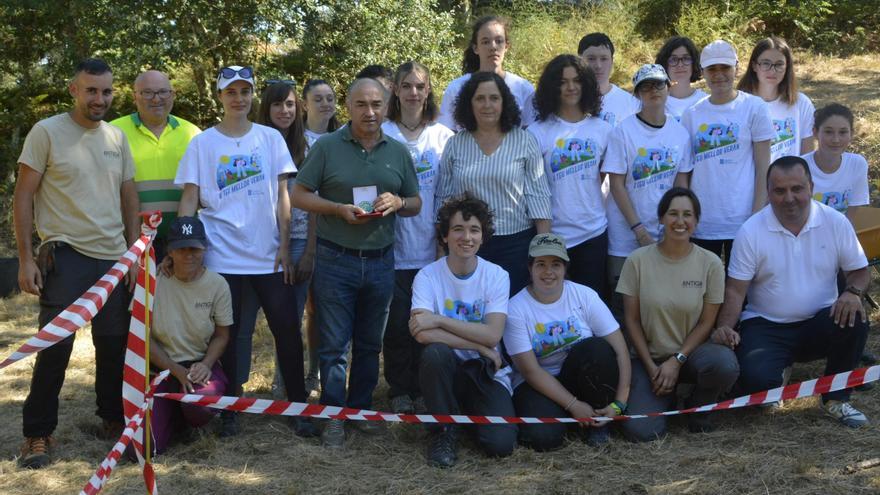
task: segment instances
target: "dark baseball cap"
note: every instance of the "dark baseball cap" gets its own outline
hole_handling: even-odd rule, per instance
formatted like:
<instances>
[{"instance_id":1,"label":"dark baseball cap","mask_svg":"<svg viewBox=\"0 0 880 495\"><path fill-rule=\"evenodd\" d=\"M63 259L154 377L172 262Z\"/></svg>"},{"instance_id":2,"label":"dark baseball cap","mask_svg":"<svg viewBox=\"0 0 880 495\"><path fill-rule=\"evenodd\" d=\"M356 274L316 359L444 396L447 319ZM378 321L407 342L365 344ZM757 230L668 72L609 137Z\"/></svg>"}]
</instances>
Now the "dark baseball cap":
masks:
<instances>
[{"instance_id":1,"label":"dark baseball cap","mask_svg":"<svg viewBox=\"0 0 880 495\"><path fill-rule=\"evenodd\" d=\"M167 250L172 250L181 248L192 247L206 249L207 245L207 239L203 223L196 217L177 217L172 223L169 229Z\"/></svg>"}]
</instances>

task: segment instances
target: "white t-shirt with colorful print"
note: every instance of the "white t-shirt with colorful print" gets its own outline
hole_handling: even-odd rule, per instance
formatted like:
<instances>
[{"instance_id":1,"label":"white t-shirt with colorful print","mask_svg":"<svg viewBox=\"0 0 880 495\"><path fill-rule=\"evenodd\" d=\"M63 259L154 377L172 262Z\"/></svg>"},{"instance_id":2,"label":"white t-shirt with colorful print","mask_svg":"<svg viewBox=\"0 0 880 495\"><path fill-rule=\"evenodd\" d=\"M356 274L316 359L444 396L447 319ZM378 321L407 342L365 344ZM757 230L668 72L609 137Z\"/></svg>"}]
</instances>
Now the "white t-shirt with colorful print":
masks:
<instances>
[{"instance_id":1,"label":"white t-shirt with colorful print","mask_svg":"<svg viewBox=\"0 0 880 495\"><path fill-rule=\"evenodd\" d=\"M702 214L694 236L701 239L733 239L738 229L751 214L754 197L755 167L753 152L753 143L772 139L775 135L767 106L760 98L738 91L737 96L730 102L719 105L711 103L709 98L702 99L684 112L681 123L687 130L691 140L693 155L693 172L690 186L700 200Z\"/></svg>"},{"instance_id":2,"label":"white t-shirt with colorful print","mask_svg":"<svg viewBox=\"0 0 880 495\"><path fill-rule=\"evenodd\" d=\"M799 156L801 152L801 140L812 136L815 108L811 100L804 94L799 92L797 100L794 105L789 105L778 98L771 102L766 102L768 107L774 130L774 136L771 142L771 163L777 159L786 156Z\"/></svg>"},{"instance_id":3,"label":"white t-shirt with colorful print","mask_svg":"<svg viewBox=\"0 0 880 495\"><path fill-rule=\"evenodd\" d=\"M845 152L841 158L841 164L835 172L828 174L822 171L815 162L815 151L802 156L808 164L811 172L813 183L813 199L845 214L849 206L862 206L870 204L868 177L868 164L865 158L860 154Z\"/></svg>"},{"instance_id":4,"label":"white t-shirt with colorful print","mask_svg":"<svg viewBox=\"0 0 880 495\"><path fill-rule=\"evenodd\" d=\"M447 257L443 257L422 268L416 275L412 289L412 309L424 309L436 314L459 320L484 324L485 315L492 313L508 314L509 277L506 271L499 266L478 257L476 270L466 278L459 278L448 268ZM509 376L512 369L508 366L497 371L494 378L512 394ZM480 358L480 353L472 350L454 349L458 358L463 361ZM500 342L496 349L500 351Z\"/></svg>"},{"instance_id":5,"label":"white t-shirt with colorful print","mask_svg":"<svg viewBox=\"0 0 880 495\"><path fill-rule=\"evenodd\" d=\"M674 117L677 121L681 121L681 117L685 110L686 110L708 95L703 90L699 89L695 89L691 95L685 98L677 98L671 95L668 96L666 103L666 113Z\"/></svg>"},{"instance_id":6,"label":"white t-shirt with colorful print","mask_svg":"<svg viewBox=\"0 0 880 495\"><path fill-rule=\"evenodd\" d=\"M244 136L233 138L224 135L212 127L193 138L180 162L174 184L182 186L189 183L199 186L200 217L204 224L209 245L203 261L209 269L222 274L265 274L275 272L274 261L280 244L277 220L278 180L283 176L297 171L283 137L276 129L253 123L251 130Z\"/></svg>"},{"instance_id":7,"label":"white t-shirt with colorful print","mask_svg":"<svg viewBox=\"0 0 880 495\"><path fill-rule=\"evenodd\" d=\"M510 356L533 351L542 369L554 376L558 375L571 347L582 340L593 336L604 337L619 329L619 325L608 308L601 300L596 292L585 286L566 280L561 297L554 303L544 304L534 299L526 288L509 300L508 315L503 341ZM514 389L525 380L520 373L515 372L512 377Z\"/></svg>"},{"instance_id":8,"label":"white t-shirt with colorful print","mask_svg":"<svg viewBox=\"0 0 880 495\"><path fill-rule=\"evenodd\" d=\"M531 125L527 130L534 134L539 144L552 194L552 222L554 231L564 238L569 249L604 233L607 227L604 200L601 189L600 166L604 156L612 126L598 118L588 117L578 122L568 122L552 114L545 120Z\"/></svg>"},{"instance_id":9,"label":"white t-shirt with colorful print","mask_svg":"<svg viewBox=\"0 0 880 495\"><path fill-rule=\"evenodd\" d=\"M624 120L611 134L602 170L607 173L625 175L626 188L633 207L641 222L652 236L659 238L661 229L656 212L657 206L664 193L673 186L676 175L680 172L690 172L693 168L690 151L690 142L686 130L675 119L667 118L664 126L659 129L648 126L640 120L636 114ZM625 257L639 247L634 232L614 200L613 195L609 194L607 204L609 247L609 255Z\"/></svg>"},{"instance_id":10,"label":"white t-shirt with colorful print","mask_svg":"<svg viewBox=\"0 0 880 495\"><path fill-rule=\"evenodd\" d=\"M602 96L602 102L599 117L613 126L617 126L628 117L638 112L641 108L641 102L631 94L612 83L611 88L608 93Z\"/></svg>"},{"instance_id":11,"label":"white t-shirt with colorful print","mask_svg":"<svg viewBox=\"0 0 880 495\"><path fill-rule=\"evenodd\" d=\"M435 182L439 175L440 159L446 143L454 134L449 128L437 122L429 124L414 141L409 141L403 136L397 123L388 121L382 124L382 130L388 136L406 145L412 157L418 180L422 207L419 214L413 217L398 217L395 223L395 270L419 269L435 260L436 256L435 203Z\"/></svg>"}]
</instances>

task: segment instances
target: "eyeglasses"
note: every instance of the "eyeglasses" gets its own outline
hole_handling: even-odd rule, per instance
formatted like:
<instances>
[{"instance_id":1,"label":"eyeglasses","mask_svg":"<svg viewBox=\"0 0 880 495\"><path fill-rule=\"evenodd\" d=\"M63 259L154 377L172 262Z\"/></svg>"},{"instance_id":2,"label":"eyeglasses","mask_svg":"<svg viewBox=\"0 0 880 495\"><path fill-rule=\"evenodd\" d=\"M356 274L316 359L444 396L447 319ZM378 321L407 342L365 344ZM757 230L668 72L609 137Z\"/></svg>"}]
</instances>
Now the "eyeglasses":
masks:
<instances>
[{"instance_id":1,"label":"eyeglasses","mask_svg":"<svg viewBox=\"0 0 880 495\"><path fill-rule=\"evenodd\" d=\"M291 79L271 79L264 81L266 87L276 84L285 84L294 87L296 86L296 82Z\"/></svg>"},{"instance_id":2,"label":"eyeglasses","mask_svg":"<svg viewBox=\"0 0 880 495\"><path fill-rule=\"evenodd\" d=\"M169 89L151 90L148 89L139 91L138 93L143 99L151 100L155 97L159 97L159 99L164 100L168 98L174 94L174 91Z\"/></svg>"},{"instance_id":3,"label":"eyeglasses","mask_svg":"<svg viewBox=\"0 0 880 495\"><path fill-rule=\"evenodd\" d=\"M644 91L653 90L658 91L663 90L667 88L667 82L658 80L650 80L642 82L638 86L638 91Z\"/></svg>"},{"instance_id":4,"label":"eyeglasses","mask_svg":"<svg viewBox=\"0 0 880 495\"><path fill-rule=\"evenodd\" d=\"M691 66L693 61L692 57L688 56L679 57L675 56L670 56L667 61L670 67L675 67L680 65L687 66Z\"/></svg>"},{"instance_id":5,"label":"eyeglasses","mask_svg":"<svg viewBox=\"0 0 880 495\"><path fill-rule=\"evenodd\" d=\"M782 61L775 63L765 60L758 62L757 63L758 66L762 71L767 72L773 69L775 72L780 73L784 72L786 68L786 62Z\"/></svg>"},{"instance_id":6,"label":"eyeglasses","mask_svg":"<svg viewBox=\"0 0 880 495\"><path fill-rule=\"evenodd\" d=\"M253 69L250 67L244 67L238 70L233 69L229 67L226 67L221 69L219 73L219 77L226 79L230 79L234 78L236 74L245 79L249 79L253 77Z\"/></svg>"}]
</instances>

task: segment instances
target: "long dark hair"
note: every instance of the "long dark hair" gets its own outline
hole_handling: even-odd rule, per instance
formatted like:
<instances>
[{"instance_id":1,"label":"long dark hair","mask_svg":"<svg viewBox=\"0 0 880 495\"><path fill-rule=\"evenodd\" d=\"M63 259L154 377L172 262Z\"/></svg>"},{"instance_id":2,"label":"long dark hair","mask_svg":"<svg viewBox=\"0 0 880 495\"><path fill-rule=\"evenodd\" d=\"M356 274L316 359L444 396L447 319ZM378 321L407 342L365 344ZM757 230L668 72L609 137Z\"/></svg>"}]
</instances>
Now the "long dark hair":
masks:
<instances>
[{"instance_id":1,"label":"long dark hair","mask_svg":"<svg viewBox=\"0 0 880 495\"><path fill-rule=\"evenodd\" d=\"M559 111L560 103L560 90L562 82L562 75L565 68L570 67L574 68L581 85L581 94L579 105L581 111L592 116L598 116L601 110L601 102L602 96L600 92L597 80L593 72L582 58L571 54L563 54L555 57L548 63L539 79L533 102L538 121L544 121L551 115Z\"/></svg>"},{"instance_id":2,"label":"long dark hair","mask_svg":"<svg viewBox=\"0 0 880 495\"><path fill-rule=\"evenodd\" d=\"M786 66L783 77L778 85L778 93L781 100L790 106L796 103L798 96L797 82L794 72L792 52L789 46L784 39L775 36L771 36L758 42L751 54L747 67L742 78L736 88L751 94L757 94L759 83L755 67L761 54L770 49L776 49L784 55Z\"/></svg>"},{"instance_id":3,"label":"long dark hair","mask_svg":"<svg viewBox=\"0 0 880 495\"><path fill-rule=\"evenodd\" d=\"M422 120L425 122L433 122L437 117L439 112L434 97L434 87L431 81L430 73L427 67L415 61L408 61L399 66L394 76L393 81L395 87L395 91L399 90L400 86L405 78L412 73L416 73L423 79L430 89L426 97L423 110ZM391 94L390 101L388 119L395 122L399 121L401 116L400 99L396 94Z\"/></svg>"},{"instance_id":4,"label":"long dark hair","mask_svg":"<svg viewBox=\"0 0 880 495\"><path fill-rule=\"evenodd\" d=\"M506 133L519 126L521 122L520 111L515 99L503 78L493 72L480 71L473 74L462 88L456 100L454 115L455 121L469 132L475 132L477 124L473 109L472 100L479 85L484 82L494 82L497 86L502 97L502 111L499 122L502 132Z\"/></svg>"},{"instance_id":5,"label":"long dark hair","mask_svg":"<svg viewBox=\"0 0 880 495\"><path fill-rule=\"evenodd\" d=\"M295 113L293 121L286 134L285 139L288 149L296 164L301 165L305 157L306 143L304 135L304 128L302 104L295 91L295 87L291 83L279 82L269 86L263 91L257 116L257 123L278 129L271 119L270 115L271 105L278 102L282 102L292 95L295 100Z\"/></svg>"},{"instance_id":6,"label":"long dark hair","mask_svg":"<svg viewBox=\"0 0 880 495\"><path fill-rule=\"evenodd\" d=\"M662 66L669 73L669 64L668 60L674 51L680 47L684 47L688 53L692 60L690 82L697 82L702 76L702 70L699 62L700 54L692 40L688 37L674 36L667 40L658 52L655 58L655 63Z\"/></svg>"},{"instance_id":7,"label":"long dark hair","mask_svg":"<svg viewBox=\"0 0 880 495\"><path fill-rule=\"evenodd\" d=\"M308 93L314 88L321 85L326 85L332 89L335 98L336 94L331 85L326 81L322 79L308 79L302 88L301 100L306 102ZM329 120L328 125L327 132L331 132L336 130L341 126L335 113ZM303 123L307 122L307 112L303 108L302 117Z\"/></svg>"},{"instance_id":8,"label":"long dark hair","mask_svg":"<svg viewBox=\"0 0 880 495\"><path fill-rule=\"evenodd\" d=\"M509 21L503 17L495 15L490 15L479 18L472 27L472 35L468 46L464 49L462 67L463 74L473 73L478 71L480 67L480 63L479 56L474 52L474 48L478 43L478 31L485 25L491 23L498 23L503 27L505 39L508 44L510 43L509 32Z\"/></svg>"}]
</instances>

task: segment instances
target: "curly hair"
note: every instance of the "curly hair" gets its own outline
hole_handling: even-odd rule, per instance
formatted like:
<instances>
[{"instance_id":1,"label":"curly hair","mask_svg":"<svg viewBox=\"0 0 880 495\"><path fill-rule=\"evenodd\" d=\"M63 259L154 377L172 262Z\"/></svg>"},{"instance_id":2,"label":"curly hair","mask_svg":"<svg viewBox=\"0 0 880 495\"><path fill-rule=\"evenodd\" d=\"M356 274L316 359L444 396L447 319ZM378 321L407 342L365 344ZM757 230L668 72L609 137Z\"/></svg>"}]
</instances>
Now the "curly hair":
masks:
<instances>
[{"instance_id":1,"label":"curly hair","mask_svg":"<svg viewBox=\"0 0 880 495\"><path fill-rule=\"evenodd\" d=\"M301 165L304 160L307 145L304 134L303 105L296 93L294 85L282 81L269 86L263 91L257 115L256 122L279 130L270 117L271 104L278 102L282 102L292 95L295 100L295 113L293 121L286 134L285 141L289 151L296 164Z\"/></svg>"},{"instance_id":2,"label":"curly hair","mask_svg":"<svg viewBox=\"0 0 880 495\"><path fill-rule=\"evenodd\" d=\"M502 97L502 110L500 118L500 124L502 132L508 132L521 124L521 117L519 108L515 99L503 78L493 72L475 72L469 79L462 88L456 100L454 115L455 122L468 131L473 133L477 128L477 124L473 109L472 100L480 84L486 82L494 82Z\"/></svg>"},{"instance_id":3,"label":"curly hair","mask_svg":"<svg viewBox=\"0 0 880 495\"><path fill-rule=\"evenodd\" d=\"M655 58L655 63L662 66L669 74L669 69L668 60L674 51L680 47L684 47L688 53L692 60L690 82L695 82L702 78L702 69L699 62L700 58L700 53L693 41L689 37L673 36L667 40L658 52Z\"/></svg>"},{"instance_id":4,"label":"curly hair","mask_svg":"<svg viewBox=\"0 0 880 495\"><path fill-rule=\"evenodd\" d=\"M432 122L436 120L439 112L434 96L434 87L431 81L430 73L427 67L415 61L408 61L399 66L392 80L395 87L395 91L399 90L400 86L405 78L411 73L416 73L430 88L424 104L422 119L426 122ZM398 122L401 117L400 98L395 94L391 94L389 108L387 118L392 121Z\"/></svg>"},{"instance_id":5,"label":"curly hair","mask_svg":"<svg viewBox=\"0 0 880 495\"><path fill-rule=\"evenodd\" d=\"M581 87L581 93L579 107L581 111L592 116L598 116L601 110L601 103L602 97L595 75L582 58L571 54L563 54L555 57L547 64L539 80L533 101L533 105L536 111L538 121L544 121L553 114L559 111L561 103L560 98L563 70L568 67L574 68Z\"/></svg>"},{"instance_id":6,"label":"curly hair","mask_svg":"<svg viewBox=\"0 0 880 495\"><path fill-rule=\"evenodd\" d=\"M479 71L480 63L479 56L474 52L474 48L478 45L478 34L481 28L486 25L492 23L497 23L501 25L504 31L505 40L510 43L509 33L510 31L510 23L506 18L495 15L488 15L477 19L472 28L472 35L469 43L463 52L462 71L463 74L473 73Z\"/></svg>"},{"instance_id":7,"label":"curly hair","mask_svg":"<svg viewBox=\"0 0 880 495\"><path fill-rule=\"evenodd\" d=\"M460 212L464 221L468 221L472 217L476 217L480 223L482 231L482 241L485 243L494 233L494 214L489 208L488 204L467 192L460 196L451 198L445 202L438 211L437 220L438 239L442 246L448 251L448 246L444 239L448 236L451 220L455 213Z\"/></svg>"},{"instance_id":8,"label":"curly hair","mask_svg":"<svg viewBox=\"0 0 880 495\"><path fill-rule=\"evenodd\" d=\"M782 53L785 59L786 66L783 77L778 84L778 93L780 100L791 106L797 102L798 96L798 89L796 77L794 72L792 50L783 38L772 36L759 41L751 53L747 67L741 79L737 85L737 89L752 94L757 94L759 83L756 71L756 66L761 55L767 50L774 49Z\"/></svg>"}]
</instances>

